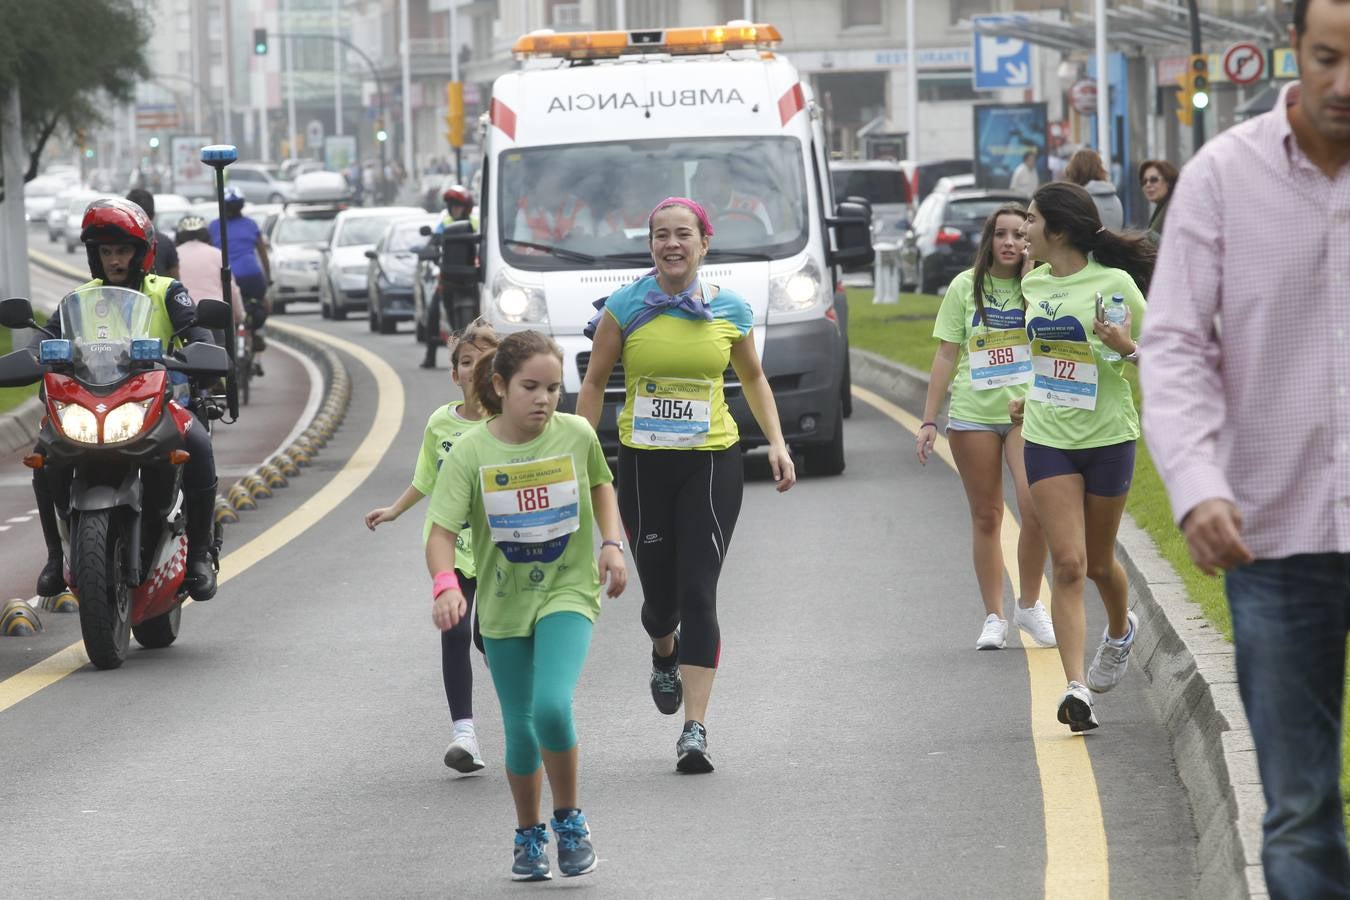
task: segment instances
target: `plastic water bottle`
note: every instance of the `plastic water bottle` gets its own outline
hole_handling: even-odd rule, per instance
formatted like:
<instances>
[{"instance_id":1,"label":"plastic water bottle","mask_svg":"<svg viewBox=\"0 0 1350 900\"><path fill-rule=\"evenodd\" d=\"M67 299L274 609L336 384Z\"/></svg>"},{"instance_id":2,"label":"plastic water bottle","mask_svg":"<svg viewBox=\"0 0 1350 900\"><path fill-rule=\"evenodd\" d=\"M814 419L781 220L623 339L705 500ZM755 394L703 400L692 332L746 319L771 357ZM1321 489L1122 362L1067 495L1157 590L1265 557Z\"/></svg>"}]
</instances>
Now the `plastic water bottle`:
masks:
<instances>
[{"instance_id":1,"label":"plastic water bottle","mask_svg":"<svg viewBox=\"0 0 1350 900\"><path fill-rule=\"evenodd\" d=\"M1127 316L1127 311L1122 294L1116 293L1111 298L1104 311L1106 321L1119 325L1123 325ZM1108 361L1118 361L1122 358L1120 354L1108 348L1103 354L1103 358Z\"/></svg>"}]
</instances>

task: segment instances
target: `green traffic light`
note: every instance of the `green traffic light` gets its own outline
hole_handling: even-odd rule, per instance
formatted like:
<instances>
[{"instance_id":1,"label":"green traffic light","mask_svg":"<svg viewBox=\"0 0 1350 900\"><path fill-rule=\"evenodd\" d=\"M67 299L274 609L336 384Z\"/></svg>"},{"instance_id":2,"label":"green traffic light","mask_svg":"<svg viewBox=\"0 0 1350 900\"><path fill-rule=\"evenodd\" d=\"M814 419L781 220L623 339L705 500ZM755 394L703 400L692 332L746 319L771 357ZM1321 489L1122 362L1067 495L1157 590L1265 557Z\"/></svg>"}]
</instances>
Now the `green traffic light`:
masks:
<instances>
[{"instance_id":1,"label":"green traffic light","mask_svg":"<svg viewBox=\"0 0 1350 900\"><path fill-rule=\"evenodd\" d=\"M152 137L148 141L149 145L152 149L160 147L160 141L158 137Z\"/></svg>"},{"instance_id":2,"label":"green traffic light","mask_svg":"<svg viewBox=\"0 0 1350 900\"><path fill-rule=\"evenodd\" d=\"M385 130L381 129L382 130L377 131L375 136L378 142L383 142L387 141L388 135Z\"/></svg>"},{"instance_id":3,"label":"green traffic light","mask_svg":"<svg viewBox=\"0 0 1350 900\"><path fill-rule=\"evenodd\" d=\"M90 148L86 148L83 155L87 158L92 158L96 155L94 149Z\"/></svg>"},{"instance_id":4,"label":"green traffic light","mask_svg":"<svg viewBox=\"0 0 1350 900\"><path fill-rule=\"evenodd\" d=\"M1209 96L1207 92L1199 91L1192 96L1192 106L1198 110L1204 110L1209 104Z\"/></svg>"}]
</instances>

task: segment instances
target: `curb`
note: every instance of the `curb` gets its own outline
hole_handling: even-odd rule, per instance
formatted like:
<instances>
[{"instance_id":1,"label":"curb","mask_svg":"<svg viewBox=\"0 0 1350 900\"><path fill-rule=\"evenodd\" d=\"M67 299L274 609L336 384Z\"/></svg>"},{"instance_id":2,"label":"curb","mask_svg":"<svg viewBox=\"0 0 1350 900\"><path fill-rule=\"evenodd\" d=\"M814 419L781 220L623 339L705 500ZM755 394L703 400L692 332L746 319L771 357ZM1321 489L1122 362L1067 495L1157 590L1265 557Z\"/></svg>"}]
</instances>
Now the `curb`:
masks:
<instances>
[{"instance_id":1,"label":"curb","mask_svg":"<svg viewBox=\"0 0 1350 900\"><path fill-rule=\"evenodd\" d=\"M32 447L35 443L44 409L38 398L34 396L8 412L0 415L0 454L6 454L25 447Z\"/></svg>"},{"instance_id":2,"label":"curb","mask_svg":"<svg viewBox=\"0 0 1350 900\"><path fill-rule=\"evenodd\" d=\"M1233 646L1199 614L1199 609L1189 598L1179 575L1159 554L1154 543L1127 513L1122 520L1116 552L1128 575L1141 627L1133 655L1143 668L1168 733L1181 782L1187 794L1198 838L1196 857L1198 876L1197 897L1268 898L1260 857L1265 806L1250 729L1238 693ZM927 395L928 374L864 350L850 349L850 360L855 380L881 390L901 406L922 405Z\"/></svg>"}]
</instances>

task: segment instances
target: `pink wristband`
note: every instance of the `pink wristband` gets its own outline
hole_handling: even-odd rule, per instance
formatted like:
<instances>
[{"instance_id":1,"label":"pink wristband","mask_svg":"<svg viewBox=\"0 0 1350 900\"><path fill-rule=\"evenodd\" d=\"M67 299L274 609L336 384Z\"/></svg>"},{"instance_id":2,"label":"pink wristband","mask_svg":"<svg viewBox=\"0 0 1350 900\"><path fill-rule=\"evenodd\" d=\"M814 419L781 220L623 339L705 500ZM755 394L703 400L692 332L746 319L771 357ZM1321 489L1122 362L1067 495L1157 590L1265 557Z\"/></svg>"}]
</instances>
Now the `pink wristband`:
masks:
<instances>
[{"instance_id":1,"label":"pink wristband","mask_svg":"<svg viewBox=\"0 0 1350 900\"><path fill-rule=\"evenodd\" d=\"M445 591L450 589L459 590L460 586L457 574L453 571L446 570L437 573L433 581L433 600Z\"/></svg>"}]
</instances>

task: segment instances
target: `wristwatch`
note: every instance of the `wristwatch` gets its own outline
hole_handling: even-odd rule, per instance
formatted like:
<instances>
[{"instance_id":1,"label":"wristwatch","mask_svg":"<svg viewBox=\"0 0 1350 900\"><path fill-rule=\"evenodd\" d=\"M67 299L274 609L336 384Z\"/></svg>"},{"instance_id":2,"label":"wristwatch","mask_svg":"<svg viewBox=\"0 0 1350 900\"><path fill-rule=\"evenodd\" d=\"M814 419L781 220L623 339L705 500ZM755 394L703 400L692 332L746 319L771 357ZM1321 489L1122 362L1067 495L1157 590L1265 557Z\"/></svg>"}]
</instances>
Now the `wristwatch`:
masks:
<instances>
[{"instance_id":1,"label":"wristwatch","mask_svg":"<svg viewBox=\"0 0 1350 900\"><path fill-rule=\"evenodd\" d=\"M622 553L624 548L622 541L607 539L601 541L601 546L614 546Z\"/></svg>"}]
</instances>

